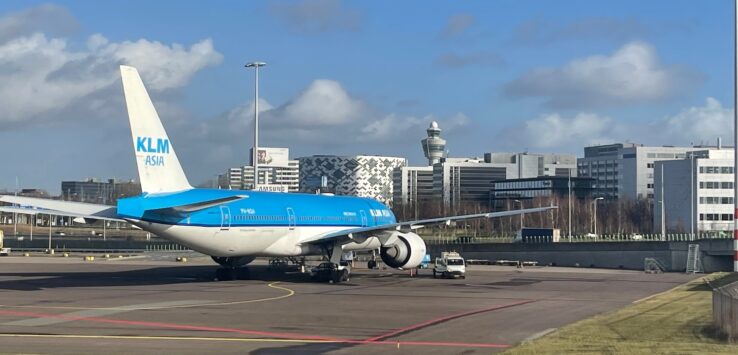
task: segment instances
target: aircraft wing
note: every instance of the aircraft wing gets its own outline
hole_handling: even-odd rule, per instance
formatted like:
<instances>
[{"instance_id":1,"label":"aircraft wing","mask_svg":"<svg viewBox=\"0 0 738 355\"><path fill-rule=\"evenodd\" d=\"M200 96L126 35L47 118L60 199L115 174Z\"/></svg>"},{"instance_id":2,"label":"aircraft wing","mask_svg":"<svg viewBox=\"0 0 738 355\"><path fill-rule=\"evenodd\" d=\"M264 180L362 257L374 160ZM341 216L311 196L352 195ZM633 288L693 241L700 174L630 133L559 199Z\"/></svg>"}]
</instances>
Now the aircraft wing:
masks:
<instances>
[{"instance_id":1,"label":"aircraft wing","mask_svg":"<svg viewBox=\"0 0 738 355\"><path fill-rule=\"evenodd\" d=\"M111 218L98 216L88 215L84 215L73 213L69 213L61 211L23 207L7 206L0 206L0 212L13 213L31 215L40 215L38 214L48 215L68 217L80 218L85 219L102 220L113 221L125 222L125 220L117 218Z\"/></svg>"},{"instance_id":2,"label":"aircraft wing","mask_svg":"<svg viewBox=\"0 0 738 355\"><path fill-rule=\"evenodd\" d=\"M444 217L412 221L401 222L371 227L362 227L332 232L304 240L299 244L319 244L338 241L343 242L356 241L360 242L368 236L381 234L390 235L384 232L401 231L410 231L414 229L422 228L423 226L444 223L448 224L457 221L481 218L495 218L530 213L541 212L557 208L557 206L544 207L495 212Z\"/></svg>"},{"instance_id":3,"label":"aircraft wing","mask_svg":"<svg viewBox=\"0 0 738 355\"><path fill-rule=\"evenodd\" d=\"M87 219L97 219L115 221L125 221L117 217L117 210L115 206L91 204L87 203L65 201L37 198L2 195L0 198L0 202L4 202L14 204L21 206L0 206L0 211L5 212L27 214L48 214L60 216L79 217Z\"/></svg>"}]
</instances>

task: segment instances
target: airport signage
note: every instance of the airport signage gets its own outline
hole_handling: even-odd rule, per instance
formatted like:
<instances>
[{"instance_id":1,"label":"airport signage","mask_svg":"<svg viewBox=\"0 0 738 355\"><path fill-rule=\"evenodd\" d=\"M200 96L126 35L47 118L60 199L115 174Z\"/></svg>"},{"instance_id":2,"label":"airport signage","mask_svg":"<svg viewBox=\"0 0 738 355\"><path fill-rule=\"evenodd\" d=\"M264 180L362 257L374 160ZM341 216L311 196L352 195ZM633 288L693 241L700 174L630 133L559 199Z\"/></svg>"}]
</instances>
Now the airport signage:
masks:
<instances>
[{"instance_id":1,"label":"airport signage","mask_svg":"<svg viewBox=\"0 0 738 355\"><path fill-rule=\"evenodd\" d=\"M264 148L260 147L257 151L257 161L259 166L272 167L289 167L289 148Z\"/></svg>"},{"instance_id":2,"label":"airport signage","mask_svg":"<svg viewBox=\"0 0 738 355\"><path fill-rule=\"evenodd\" d=\"M259 184L256 189L257 191L276 192L280 192L287 193L289 190L287 185L265 184Z\"/></svg>"}]
</instances>

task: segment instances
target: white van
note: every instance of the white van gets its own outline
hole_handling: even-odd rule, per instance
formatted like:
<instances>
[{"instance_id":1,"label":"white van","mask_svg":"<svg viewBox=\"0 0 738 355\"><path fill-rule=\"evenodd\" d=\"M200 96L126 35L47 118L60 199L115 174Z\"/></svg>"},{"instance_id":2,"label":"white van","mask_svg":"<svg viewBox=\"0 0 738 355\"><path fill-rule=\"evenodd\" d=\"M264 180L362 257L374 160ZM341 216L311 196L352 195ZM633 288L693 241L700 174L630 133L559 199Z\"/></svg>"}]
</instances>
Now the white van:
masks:
<instances>
[{"instance_id":1,"label":"white van","mask_svg":"<svg viewBox=\"0 0 738 355\"><path fill-rule=\"evenodd\" d=\"M435 259L435 265L433 271L433 278L442 277L453 277L451 278L460 277L465 280L465 260L456 252L442 252L440 257Z\"/></svg>"}]
</instances>

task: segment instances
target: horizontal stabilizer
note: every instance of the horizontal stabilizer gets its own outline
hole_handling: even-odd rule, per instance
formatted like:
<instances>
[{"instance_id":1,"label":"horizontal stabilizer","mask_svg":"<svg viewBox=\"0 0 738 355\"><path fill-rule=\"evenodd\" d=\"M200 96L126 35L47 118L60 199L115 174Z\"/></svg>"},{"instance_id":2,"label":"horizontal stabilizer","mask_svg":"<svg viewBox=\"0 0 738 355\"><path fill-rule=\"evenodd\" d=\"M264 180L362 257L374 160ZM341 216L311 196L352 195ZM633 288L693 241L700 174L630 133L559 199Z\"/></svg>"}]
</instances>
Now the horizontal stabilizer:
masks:
<instances>
[{"instance_id":1,"label":"horizontal stabilizer","mask_svg":"<svg viewBox=\"0 0 738 355\"><path fill-rule=\"evenodd\" d=\"M163 207L154 209L149 209L146 211L156 212L166 214L172 214L189 213L198 211L212 207L243 199L248 198L248 195L234 195L221 198L206 200L180 205Z\"/></svg>"}]
</instances>

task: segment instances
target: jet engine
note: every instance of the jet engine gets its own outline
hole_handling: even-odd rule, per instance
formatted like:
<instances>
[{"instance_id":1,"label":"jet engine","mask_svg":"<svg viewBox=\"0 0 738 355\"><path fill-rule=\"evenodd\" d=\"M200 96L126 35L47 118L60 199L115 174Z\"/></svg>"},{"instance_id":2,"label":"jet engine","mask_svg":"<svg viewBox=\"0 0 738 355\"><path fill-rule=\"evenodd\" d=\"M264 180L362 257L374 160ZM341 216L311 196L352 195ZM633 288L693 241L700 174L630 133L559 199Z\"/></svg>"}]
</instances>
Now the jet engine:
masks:
<instances>
[{"instance_id":1,"label":"jet engine","mask_svg":"<svg viewBox=\"0 0 738 355\"><path fill-rule=\"evenodd\" d=\"M222 266L227 267L234 268L243 266L249 263L256 258L252 256L232 257L223 257L211 256L214 261Z\"/></svg>"},{"instance_id":2,"label":"jet engine","mask_svg":"<svg viewBox=\"0 0 738 355\"><path fill-rule=\"evenodd\" d=\"M426 253L426 247L425 243L421 237L414 233L409 232L407 233L395 232L395 234L390 238L391 242L382 246L380 249L381 258L386 265L391 267L400 269L405 268L415 268L420 265Z\"/></svg>"}]
</instances>

